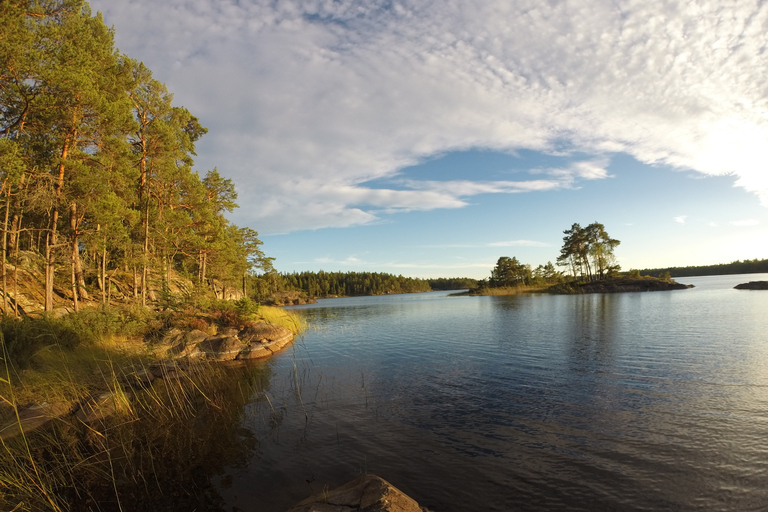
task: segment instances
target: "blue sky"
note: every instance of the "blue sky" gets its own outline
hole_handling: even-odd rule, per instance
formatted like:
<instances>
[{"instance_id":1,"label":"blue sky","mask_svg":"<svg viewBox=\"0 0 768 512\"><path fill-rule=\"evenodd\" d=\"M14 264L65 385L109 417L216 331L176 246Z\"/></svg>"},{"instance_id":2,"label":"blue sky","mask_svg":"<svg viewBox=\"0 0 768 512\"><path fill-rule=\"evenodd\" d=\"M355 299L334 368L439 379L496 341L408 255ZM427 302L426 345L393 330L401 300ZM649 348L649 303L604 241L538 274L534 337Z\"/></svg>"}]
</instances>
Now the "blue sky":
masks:
<instances>
[{"instance_id":1,"label":"blue sky","mask_svg":"<svg viewBox=\"0 0 768 512\"><path fill-rule=\"evenodd\" d=\"M499 256L513 256L534 266L556 260L565 228L600 221L621 244L615 252L623 269L716 263L768 255L768 5L758 1L705 2L622 1L368 0L165 0L90 1L115 30L119 50L146 63L175 96L175 104L188 107L210 131L198 144L196 167L201 173L214 167L237 184L240 207L230 219L258 231L278 270L370 270L422 277L455 276L486 277Z\"/></svg>"}]
</instances>

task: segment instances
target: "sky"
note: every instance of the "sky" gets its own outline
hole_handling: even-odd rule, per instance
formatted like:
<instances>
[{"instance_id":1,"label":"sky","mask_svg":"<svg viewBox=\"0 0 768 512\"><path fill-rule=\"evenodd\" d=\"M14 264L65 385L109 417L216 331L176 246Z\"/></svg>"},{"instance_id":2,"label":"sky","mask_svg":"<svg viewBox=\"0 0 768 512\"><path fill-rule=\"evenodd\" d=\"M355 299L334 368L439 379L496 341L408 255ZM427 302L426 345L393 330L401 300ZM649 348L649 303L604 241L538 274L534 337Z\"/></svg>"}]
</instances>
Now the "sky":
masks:
<instances>
[{"instance_id":1,"label":"sky","mask_svg":"<svg viewBox=\"0 0 768 512\"><path fill-rule=\"evenodd\" d=\"M598 221L621 243L615 252L622 269L713 264L768 256L768 3L764 0L612 0L124 0L90 0L93 11L101 11L120 51L146 64L174 95L174 105L187 107L210 131L198 142L195 169L202 175L214 167L237 185L239 208L229 216L231 222L257 230L278 271L378 271L417 277L487 277L499 256L513 256L534 267L557 259L565 229Z\"/></svg>"}]
</instances>

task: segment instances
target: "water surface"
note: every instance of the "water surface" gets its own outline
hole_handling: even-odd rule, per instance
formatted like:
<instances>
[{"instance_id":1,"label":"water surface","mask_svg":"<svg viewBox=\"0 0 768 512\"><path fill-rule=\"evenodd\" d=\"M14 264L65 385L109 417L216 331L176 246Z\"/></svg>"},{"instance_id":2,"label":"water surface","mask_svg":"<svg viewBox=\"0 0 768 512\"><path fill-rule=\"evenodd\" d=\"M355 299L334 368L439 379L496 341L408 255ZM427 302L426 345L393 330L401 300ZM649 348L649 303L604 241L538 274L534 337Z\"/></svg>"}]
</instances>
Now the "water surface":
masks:
<instances>
[{"instance_id":1,"label":"water surface","mask_svg":"<svg viewBox=\"0 0 768 512\"><path fill-rule=\"evenodd\" d=\"M245 412L244 426L260 440L257 451L245 464L230 468L218 483L229 509L282 511L309 495L369 472L380 475L434 511L667 510L768 510L768 314L768 292L733 290L735 283L768 279L768 275L681 278L697 287L681 291L569 296L448 297L446 292L327 300L297 309L314 326L292 348L269 362L273 376L267 388L254 394Z\"/></svg>"}]
</instances>

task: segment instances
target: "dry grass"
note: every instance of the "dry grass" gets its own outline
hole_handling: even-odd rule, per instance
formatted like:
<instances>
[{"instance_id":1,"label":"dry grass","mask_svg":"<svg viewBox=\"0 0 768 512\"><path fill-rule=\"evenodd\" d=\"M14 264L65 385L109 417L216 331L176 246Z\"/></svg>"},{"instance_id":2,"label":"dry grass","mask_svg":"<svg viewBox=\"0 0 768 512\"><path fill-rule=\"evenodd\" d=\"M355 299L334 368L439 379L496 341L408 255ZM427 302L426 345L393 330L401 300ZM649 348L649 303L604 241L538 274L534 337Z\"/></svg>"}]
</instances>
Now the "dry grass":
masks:
<instances>
[{"instance_id":1,"label":"dry grass","mask_svg":"<svg viewBox=\"0 0 768 512\"><path fill-rule=\"evenodd\" d=\"M151 386L140 388L130 387L130 375L156 361L137 328L131 330L134 336L119 335L134 318L121 318L114 311L92 312L59 320L43 318L0 324L7 337L0 337L0 423L17 420L16 411L31 403L80 403L103 392L110 392L116 405L114 414L87 425L71 416L40 429L0 442L0 510L26 511L53 510L122 510L151 508L155 504L176 506L178 498L168 494L168 490L188 487L197 493L196 474L214 468L223 451L230 450L229 458L244 454L242 448L234 448L238 418L256 386L261 386L268 367L255 365L232 368L205 362L195 363L176 379L156 379ZM298 331L305 327L297 315L275 308L261 308L254 316ZM143 328L150 329L154 319L147 319ZM192 495L189 508L198 507Z\"/></svg>"},{"instance_id":2,"label":"dry grass","mask_svg":"<svg viewBox=\"0 0 768 512\"><path fill-rule=\"evenodd\" d=\"M490 288L485 288L477 290L471 295L488 296L503 296L530 293L543 291L548 286L538 286L520 285L522 286Z\"/></svg>"},{"instance_id":3,"label":"dry grass","mask_svg":"<svg viewBox=\"0 0 768 512\"><path fill-rule=\"evenodd\" d=\"M289 329L295 334L299 334L307 330L308 326L305 318L291 311L277 307L267 306L260 306L258 311L255 315L257 319L268 323L280 325Z\"/></svg>"}]
</instances>

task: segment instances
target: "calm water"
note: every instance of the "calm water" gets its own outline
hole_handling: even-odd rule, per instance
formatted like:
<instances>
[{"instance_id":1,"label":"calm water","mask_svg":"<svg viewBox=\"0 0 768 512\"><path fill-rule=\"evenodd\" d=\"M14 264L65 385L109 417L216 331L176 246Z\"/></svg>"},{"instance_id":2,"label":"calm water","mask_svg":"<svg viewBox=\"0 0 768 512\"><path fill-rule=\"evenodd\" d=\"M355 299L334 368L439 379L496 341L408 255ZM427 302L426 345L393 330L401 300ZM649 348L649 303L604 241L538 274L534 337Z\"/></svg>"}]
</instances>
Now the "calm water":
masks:
<instances>
[{"instance_id":1,"label":"calm water","mask_svg":"<svg viewBox=\"0 0 768 512\"><path fill-rule=\"evenodd\" d=\"M766 274L679 279L697 288L682 291L578 296L452 297L439 293L327 300L298 309L314 327L289 350L269 362L273 375L266 389L256 392L246 409L243 427L260 442L248 463L232 468L217 482L229 510L283 511L311 493L340 484L366 472L378 474L435 511L668 510L733 511L768 510L768 292L732 290L736 283L768 278Z\"/></svg>"}]
</instances>

